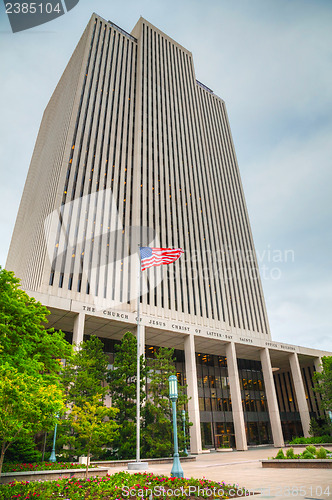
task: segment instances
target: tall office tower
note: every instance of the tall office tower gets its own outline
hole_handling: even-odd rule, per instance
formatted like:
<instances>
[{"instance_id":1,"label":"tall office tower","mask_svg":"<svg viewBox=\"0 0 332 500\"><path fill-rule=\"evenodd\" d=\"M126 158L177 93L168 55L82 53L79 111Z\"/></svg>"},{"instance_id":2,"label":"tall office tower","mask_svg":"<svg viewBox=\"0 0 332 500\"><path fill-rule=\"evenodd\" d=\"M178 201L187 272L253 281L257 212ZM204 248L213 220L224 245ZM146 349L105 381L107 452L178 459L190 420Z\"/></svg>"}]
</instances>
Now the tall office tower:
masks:
<instances>
[{"instance_id":1,"label":"tall office tower","mask_svg":"<svg viewBox=\"0 0 332 500\"><path fill-rule=\"evenodd\" d=\"M253 336L269 337L268 323L247 212L224 102L209 89L196 80L192 54L141 18L130 35L93 15L45 111L32 160L7 264L21 277L24 288L87 301L92 295L94 303L109 301L127 304L137 296L129 287L135 287L134 270L128 255L137 253L130 230L131 226L153 229L134 234L146 246L154 235L162 247L182 247L186 253L171 269L165 267L148 272L152 287L142 299L144 311L148 314L193 321L203 324L248 332ZM62 218L58 228L49 216L55 209Z\"/></svg>"},{"instance_id":2,"label":"tall office tower","mask_svg":"<svg viewBox=\"0 0 332 500\"><path fill-rule=\"evenodd\" d=\"M50 324L67 332L77 343L86 334L94 333L104 339L117 340L129 328L133 329L136 321L138 286L138 246L181 247L185 253L175 264L146 270L141 276L141 322L147 346L169 345L177 348L180 374L187 380L190 397L189 412L194 425L191 430L192 450L201 450L201 428L205 446L210 440L216 447L225 434L242 450L248 441L282 443L281 421L285 431L290 421L307 432L309 415L303 387L299 382L299 358L303 366L311 369L319 354L271 342L271 338L246 206L224 101L196 79L192 54L141 17L131 34L93 14L45 110L33 155L10 247L7 266L21 278L23 287L51 309ZM285 404L281 388L277 397L272 374L273 366L294 376L287 381L288 392L296 395L292 409ZM280 422L279 412L281 408L285 415ZM296 356L289 365L290 352ZM281 387L285 380L275 378ZM182 371L181 358L186 360Z\"/></svg>"}]
</instances>

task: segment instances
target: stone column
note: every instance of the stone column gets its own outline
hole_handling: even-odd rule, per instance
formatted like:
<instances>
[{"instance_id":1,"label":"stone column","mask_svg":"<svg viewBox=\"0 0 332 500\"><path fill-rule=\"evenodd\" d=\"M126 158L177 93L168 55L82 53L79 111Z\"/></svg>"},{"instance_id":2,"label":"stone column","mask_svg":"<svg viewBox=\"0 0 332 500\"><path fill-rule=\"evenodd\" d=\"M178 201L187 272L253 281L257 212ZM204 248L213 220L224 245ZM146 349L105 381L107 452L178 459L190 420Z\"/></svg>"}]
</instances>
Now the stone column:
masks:
<instances>
[{"instance_id":1,"label":"stone column","mask_svg":"<svg viewBox=\"0 0 332 500\"><path fill-rule=\"evenodd\" d=\"M260 351L260 358L262 366L266 397L267 397L268 409L269 415L273 438L274 446L279 448L284 446L284 442L279 410L272 369L269 352L268 348L265 348Z\"/></svg>"},{"instance_id":2,"label":"stone column","mask_svg":"<svg viewBox=\"0 0 332 500\"><path fill-rule=\"evenodd\" d=\"M236 354L235 344L231 342L226 345L226 350L228 374L229 379L232 408L233 420L235 433L236 449L240 451L247 450L247 441L246 436L241 394Z\"/></svg>"},{"instance_id":3,"label":"stone column","mask_svg":"<svg viewBox=\"0 0 332 500\"><path fill-rule=\"evenodd\" d=\"M200 418L198 394L197 373L196 368L195 345L194 335L187 335L184 340L185 362L187 389L187 394L189 398L188 407L189 419L193 424L190 428L190 448L191 454L197 454L202 453L201 431L200 424Z\"/></svg>"},{"instance_id":4,"label":"stone column","mask_svg":"<svg viewBox=\"0 0 332 500\"><path fill-rule=\"evenodd\" d=\"M297 353L292 353L289 358L291 371L293 380L297 402L299 410L303 431L305 437L309 437L310 417L303 382L299 363Z\"/></svg>"},{"instance_id":5,"label":"stone column","mask_svg":"<svg viewBox=\"0 0 332 500\"><path fill-rule=\"evenodd\" d=\"M316 372L322 372L322 361L321 357L316 357L318 358L314 358L314 365Z\"/></svg>"},{"instance_id":6,"label":"stone column","mask_svg":"<svg viewBox=\"0 0 332 500\"><path fill-rule=\"evenodd\" d=\"M75 317L74 321L73 334L73 338L72 342L74 345L74 350L78 350L79 346L83 341L84 332L85 318L85 313L83 312L79 312Z\"/></svg>"},{"instance_id":7,"label":"stone column","mask_svg":"<svg viewBox=\"0 0 332 500\"><path fill-rule=\"evenodd\" d=\"M317 400L316 398L316 403L317 413L321 418L327 417L332 421L332 412L322 410L320 405L321 401L321 396L320 394L316 394ZM322 359L319 355L319 357L314 358L313 362L315 370L317 373L321 373L323 369L322 364ZM318 381L319 385L322 382Z\"/></svg>"}]
</instances>

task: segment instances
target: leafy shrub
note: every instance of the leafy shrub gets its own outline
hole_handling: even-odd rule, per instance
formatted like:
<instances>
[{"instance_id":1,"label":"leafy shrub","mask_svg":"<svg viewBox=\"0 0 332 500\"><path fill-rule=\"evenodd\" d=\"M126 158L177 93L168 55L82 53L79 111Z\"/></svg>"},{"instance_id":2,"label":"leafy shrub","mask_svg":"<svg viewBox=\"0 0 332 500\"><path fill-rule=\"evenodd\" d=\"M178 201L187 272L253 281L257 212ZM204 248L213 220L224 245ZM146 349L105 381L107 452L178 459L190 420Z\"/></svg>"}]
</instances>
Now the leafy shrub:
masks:
<instances>
[{"instance_id":1,"label":"leafy shrub","mask_svg":"<svg viewBox=\"0 0 332 500\"><path fill-rule=\"evenodd\" d=\"M326 450L322 447L320 448L316 451L316 455L317 459L325 459L327 458L327 454Z\"/></svg>"},{"instance_id":2,"label":"leafy shrub","mask_svg":"<svg viewBox=\"0 0 332 500\"><path fill-rule=\"evenodd\" d=\"M296 457L294 453L294 452L293 448L291 448L287 450L286 453L286 457L289 459L295 459Z\"/></svg>"},{"instance_id":3,"label":"leafy shrub","mask_svg":"<svg viewBox=\"0 0 332 500\"><path fill-rule=\"evenodd\" d=\"M316 454L316 450L317 451L315 446L311 445L310 445L306 447L306 450L310 453L314 455Z\"/></svg>"},{"instance_id":4,"label":"leafy shrub","mask_svg":"<svg viewBox=\"0 0 332 500\"><path fill-rule=\"evenodd\" d=\"M303 455L300 455L300 458L305 459L314 459L315 457L310 451L306 450L301 454Z\"/></svg>"},{"instance_id":5,"label":"leafy shrub","mask_svg":"<svg viewBox=\"0 0 332 500\"><path fill-rule=\"evenodd\" d=\"M292 439L289 444L313 444L328 443L332 443L332 436L328 435L322 435L324 436L306 438L302 437L297 437Z\"/></svg>"},{"instance_id":6,"label":"leafy shrub","mask_svg":"<svg viewBox=\"0 0 332 500\"><path fill-rule=\"evenodd\" d=\"M276 459L285 459L285 457L284 453L282 449L280 449L277 454L275 458Z\"/></svg>"}]
</instances>

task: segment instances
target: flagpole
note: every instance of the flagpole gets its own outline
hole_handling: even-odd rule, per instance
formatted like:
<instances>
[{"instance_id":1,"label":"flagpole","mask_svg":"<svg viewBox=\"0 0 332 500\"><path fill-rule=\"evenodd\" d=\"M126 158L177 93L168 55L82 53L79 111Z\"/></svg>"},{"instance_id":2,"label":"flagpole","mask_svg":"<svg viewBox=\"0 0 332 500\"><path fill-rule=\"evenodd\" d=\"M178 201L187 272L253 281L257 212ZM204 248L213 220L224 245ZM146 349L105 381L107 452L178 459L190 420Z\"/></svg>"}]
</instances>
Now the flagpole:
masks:
<instances>
[{"instance_id":1,"label":"flagpole","mask_svg":"<svg viewBox=\"0 0 332 500\"><path fill-rule=\"evenodd\" d=\"M136 395L136 462L128 462L128 470L148 470L148 462L141 462L140 457L140 308L141 286L141 262L140 245L138 245L139 249L139 255L137 273L137 339L137 372Z\"/></svg>"},{"instance_id":2,"label":"flagpole","mask_svg":"<svg viewBox=\"0 0 332 500\"><path fill-rule=\"evenodd\" d=\"M141 286L141 273L142 265L141 248L138 244L139 257L138 261L137 276L137 342L137 380L136 393L137 391L136 400L136 462L128 462L128 470L148 470L148 462L141 462L140 457L140 308ZM180 251L180 255L177 255L175 259L172 260L172 262L178 259L183 251L182 249L174 249ZM151 268L151 265L147 266ZM168 262L162 262L165 263L170 263Z\"/></svg>"},{"instance_id":3,"label":"flagpole","mask_svg":"<svg viewBox=\"0 0 332 500\"><path fill-rule=\"evenodd\" d=\"M138 293L137 298L137 398L136 421L136 462L139 463L140 461L140 311L141 281L141 270L140 247L139 249L139 261L137 277L138 281L137 288Z\"/></svg>"}]
</instances>

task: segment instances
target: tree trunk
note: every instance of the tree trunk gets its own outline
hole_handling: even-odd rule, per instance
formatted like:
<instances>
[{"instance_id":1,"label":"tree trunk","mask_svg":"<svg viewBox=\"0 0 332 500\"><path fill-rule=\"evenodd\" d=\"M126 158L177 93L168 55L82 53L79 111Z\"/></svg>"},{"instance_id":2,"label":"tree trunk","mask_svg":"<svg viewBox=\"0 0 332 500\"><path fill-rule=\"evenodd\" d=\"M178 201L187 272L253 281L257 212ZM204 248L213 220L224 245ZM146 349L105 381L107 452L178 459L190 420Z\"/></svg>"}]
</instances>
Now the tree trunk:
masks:
<instances>
[{"instance_id":1,"label":"tree trunk","mask_svg":"<svg viewBox=\"0 0 332 500\"><path fill-rule=\"evenodd\" d=\"M86 472L85 477L86 475L86 479L88 479L88 475L89 463L90 455L90 451L88 451L87 456Z\"/></svg>"},{"instance_id":2,"label":"tree trunk","mask_svg":"<svg viewBox=\"0 0 332 500\"><path fill-rule=\"evenodd\" d=\"M43 445L42 454L42 462L44 462L45 453L46 445L47 434L49 433L45 432L44 437Z\"/></svg>"},{"instance_id":3,"label":"tree trunk","mask_svg":"<svg viewBox=\"0 0 332 500\"><path fill-rule=\"evenodd\" d=\"M6 444L5 440L2 444L0 459L0 476L1 476L3 464L6 448Z\"/></svg>"}]
</instances>

